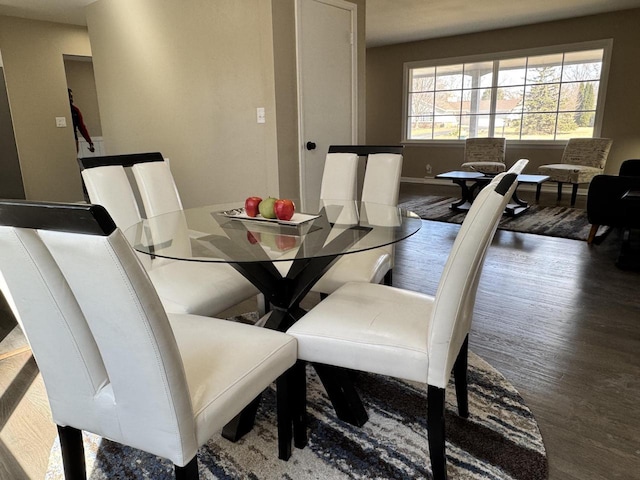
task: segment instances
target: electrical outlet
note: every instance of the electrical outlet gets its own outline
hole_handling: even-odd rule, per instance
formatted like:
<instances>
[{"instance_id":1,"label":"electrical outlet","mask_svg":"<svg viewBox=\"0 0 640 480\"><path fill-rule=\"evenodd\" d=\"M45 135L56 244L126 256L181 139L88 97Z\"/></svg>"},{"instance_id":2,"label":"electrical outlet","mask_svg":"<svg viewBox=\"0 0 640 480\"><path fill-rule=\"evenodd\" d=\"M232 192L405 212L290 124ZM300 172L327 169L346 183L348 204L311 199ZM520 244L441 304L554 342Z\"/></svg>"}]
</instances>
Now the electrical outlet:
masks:
<instances>
[{"instance_id":1,"label":"electrical outlet","mask_svg":"<svg viewBox=\"0 0 640 480\"><path fill-rule=\"evenodd\" d=\"M63 128L67 126L66 121L66 117L56 117L56 127L61 128Z\"/></svg>"},{"instance_id":2,"label":"electrical outlet","mask_svg":"<svg viewBox=\"0 0 640 480\"><path fill-rule=\"evenodd\" d=\"M265 112L265 108L261 107L258 107L257 110L257 123L262 124L266 123Z\"/></svg>"},{"instance_id":3,"label":"electrical outlet","mask_svg":"<svg viewBox=\"0 0 640 480\"><path fill-rule=\"evenodd\" d=\"M425 168L426 168L426 171L427 175L431 175L432 173L432 166L429 164L427 164Z\"/></svg>"}]
</instances>

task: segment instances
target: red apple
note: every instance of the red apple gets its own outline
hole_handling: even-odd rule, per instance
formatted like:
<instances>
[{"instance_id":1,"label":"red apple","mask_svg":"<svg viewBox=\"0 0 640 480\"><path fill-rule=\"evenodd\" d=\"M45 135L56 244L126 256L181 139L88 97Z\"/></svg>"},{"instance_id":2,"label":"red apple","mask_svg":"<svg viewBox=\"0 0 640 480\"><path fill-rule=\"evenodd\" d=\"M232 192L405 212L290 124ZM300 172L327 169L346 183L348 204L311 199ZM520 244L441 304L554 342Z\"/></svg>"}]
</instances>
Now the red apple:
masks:
<instances>
[{"instance_id":1,"label":"red apple","mask_svg":"<svg viewBox=\"0 0 640 480\"><path fill-rule=\"evenodd\" d=\"M288 221L293 217L295 210L295 206L292 200L286 199L280 199L275 202L274 210L275 210L276 217L280 220Z\"/></svg>"},{"instance_id":2,"label":"red apple","mask_svg":"<svg viewBox=\"0 0 640 480\"><path fill-rule=\"evenodd\" d=\"M251 196L253 197L248 197L245 201L245 213L250 217L255 217L258 213L258 207L263 198L255 196Z\"/></svg>"},{"instance_id":3,"label":"red apple","mask_svg":"<svg viewBox=\"0 0 640 480\"><path fill-rule=\"evenodd\" d=\"M297 243L297 239L295 236L278 234L275 239L276 243L276 248L281 251L285 251L291 249L295 247Z\"/></svg>"},{"instance_id":4,"label":"red apple","mask_svg":"<svg viewBox=\"0 0 640 480\"><path fill-rule=\"evenodd\" d=\"M259 242L261 237L259 232L247 231L247 240L248 240L250 244L255 244Z\"/></svg>"}]
</instances>

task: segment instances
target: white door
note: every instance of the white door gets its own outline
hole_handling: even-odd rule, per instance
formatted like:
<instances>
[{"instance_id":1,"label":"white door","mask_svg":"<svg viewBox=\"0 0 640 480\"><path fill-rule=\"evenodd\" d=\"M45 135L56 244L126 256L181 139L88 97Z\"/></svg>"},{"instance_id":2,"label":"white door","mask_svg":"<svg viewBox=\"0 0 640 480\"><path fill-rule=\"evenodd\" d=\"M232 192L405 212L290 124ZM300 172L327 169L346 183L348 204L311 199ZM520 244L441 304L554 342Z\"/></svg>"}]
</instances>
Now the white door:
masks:
<instances>
[{"instance_id":1,"label":"white door","mask_svg":"<svg viewBox=\"0 0 640 480\"><path fill-rule=\"evenodd\" d=\"M296 23L298 75L300 167L300 181L302 210L310 212L318 210L320 187L325 158L329 145L352 144L357 140L356 68L357 62L356 5L342 0L296 0Z\"/></svg>"}]
</instances>

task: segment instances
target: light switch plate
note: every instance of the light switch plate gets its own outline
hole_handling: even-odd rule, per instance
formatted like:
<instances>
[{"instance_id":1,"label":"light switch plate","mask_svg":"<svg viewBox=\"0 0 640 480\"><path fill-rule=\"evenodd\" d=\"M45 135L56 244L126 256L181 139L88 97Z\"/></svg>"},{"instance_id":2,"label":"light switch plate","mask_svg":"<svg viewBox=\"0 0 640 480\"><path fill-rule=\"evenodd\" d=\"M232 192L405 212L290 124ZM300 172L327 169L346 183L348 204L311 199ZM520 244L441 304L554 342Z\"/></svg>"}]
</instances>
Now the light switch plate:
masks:
<instances>
[{"instance_id":1,"label":"light switch plate","mask_svg":"<svg viewBox=\"0 0 640 480\"><path fill-rule=\"evenodd\" d=\"M258 107L257 110L257 123L262 124L266 123L265 112L265 108L261 107Z\"/></svg>"},{"instance_id":2,"label":"light switch plate","mask_svg":"<svg viewBox=\"0 0 640 480\"><path fill-rule=\"evenodd\" d=\"M67 126L66 121L66 117L56 117L56 127L61 128L65 127Z\"/></svg>"}]
</instances>

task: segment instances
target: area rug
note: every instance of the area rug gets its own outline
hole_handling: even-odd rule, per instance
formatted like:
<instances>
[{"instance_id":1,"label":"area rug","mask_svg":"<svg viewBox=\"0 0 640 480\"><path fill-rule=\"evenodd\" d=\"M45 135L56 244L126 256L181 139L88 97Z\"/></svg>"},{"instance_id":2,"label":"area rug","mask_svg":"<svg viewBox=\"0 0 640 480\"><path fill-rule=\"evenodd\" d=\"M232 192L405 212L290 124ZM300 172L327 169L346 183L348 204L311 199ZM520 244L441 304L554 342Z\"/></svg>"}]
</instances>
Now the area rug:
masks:
<instances>
[{"instance_id":1,"label":"area rug","mask_svg":"<svg viewBox=\"0 0 640 480\"><path fill-rule=\"evenodd\" d=\"M498 228L503 230L580 240L586 240L591 226L588 221L586 211L582 209L558 206L540 206L534 203L526 212L516 217L503 216ZM457 198L438 196L425 196L418 199L409 200L400 204L400 207L413 211L423 219L460 224L466 216L466 212L458 212L449 208L452 203L458 200Z\"/></svg>"},{"instance_id":2,"label":"area rug","mask_svg":"<svg viewBox=\"0 0 640 480\"><path fill-rule=\"evenodd\" d=\"M427 441L428 429L425 418L426 400L426 386L374 375L358 374L357 385L370 418L363 427L357 428L338 420L315 373L309 368L308 406L309 442L305 449L295 449L288 463L277 459L275 391L271 387L264 392L253 430L235 444L217 435L198 451L200 479L285 479L294 480L317 479L431 479ZM448 473L451 479L536 480L546 479L548 470L545 449L536 421L518 393L503 376L475 354L469 353L469 420L457 417L453 384L447 388L446 426ZM168 480L174 478L173 467L170 461L85 433L84 442L89 480L122 479ZM46 480L64 480L59 444L56 439L51 451Z\"/></svg>"}]
</instances>

